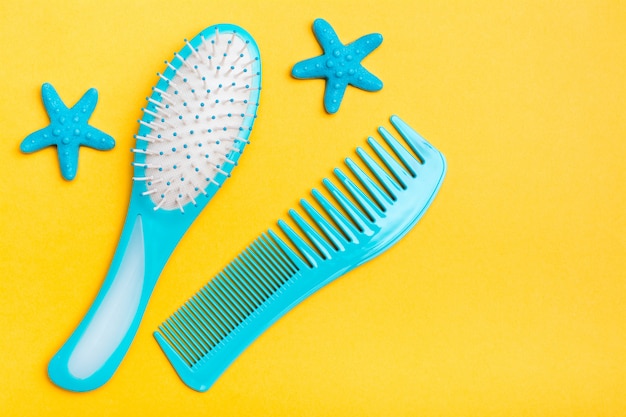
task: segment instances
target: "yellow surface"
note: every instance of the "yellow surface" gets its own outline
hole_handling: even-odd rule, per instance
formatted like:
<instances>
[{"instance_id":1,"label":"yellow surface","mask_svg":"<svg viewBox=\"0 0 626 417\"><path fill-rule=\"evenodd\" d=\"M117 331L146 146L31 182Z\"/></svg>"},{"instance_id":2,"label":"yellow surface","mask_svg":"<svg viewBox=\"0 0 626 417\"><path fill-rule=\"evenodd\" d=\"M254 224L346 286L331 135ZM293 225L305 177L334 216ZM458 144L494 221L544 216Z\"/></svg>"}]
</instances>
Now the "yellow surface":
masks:
<instances>
[{"instance_id":1,"label":"yellow surface","mask_svg":"<svg viewBox=\"0 0 626 417\"><path fill-rule=\"evenodd\" d=\"M4 1L0 2L0 96L3 165L0 242L0 415L5 416L554 416L624 416L626 398L626 4L614 1L463 1L227 1ZM181 242L162 275L133 346L113 379L101 389L85 394L67 393L47 381L46 363L78 323L100 287L121 230L131 184L132 138L147 95L166 59L203 28L222 21L242 25L256 38L262 54L264 77L259 117L240 167ZM181 383L150 335L154 329L264 229L268 228L382 124L395 112L446 154L450 170L438 197L418 226L391 251L318 292L277 323L240 357L206 394L195 393ZM320 53L310 27L316 17L328 19L344 43L370 32L382 32L385 41L363 64L386 83L378 94L349 89L337 115L326 115L322 108L323 81L293 80L289 74L293 63ZM90 123L115 137L118 146L107 154L82 147L77 179L62 180L53 147L31 155L20 154L19 144L26 135L49 124L39 94L42 82L51 82L70 106L91 86L101 94Z\"/></svg>"}]
</instances>

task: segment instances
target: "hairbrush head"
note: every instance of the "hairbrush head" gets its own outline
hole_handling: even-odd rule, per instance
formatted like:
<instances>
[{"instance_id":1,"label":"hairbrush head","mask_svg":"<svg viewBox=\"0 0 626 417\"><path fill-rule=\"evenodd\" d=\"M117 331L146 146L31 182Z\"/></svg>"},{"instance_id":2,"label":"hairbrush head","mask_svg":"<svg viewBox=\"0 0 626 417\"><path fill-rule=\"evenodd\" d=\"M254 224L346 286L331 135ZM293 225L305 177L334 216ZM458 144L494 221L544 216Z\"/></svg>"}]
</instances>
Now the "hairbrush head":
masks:
<instances>
[{"instance_id":1,"label":"hairbrush head","mask_svg":"<svg viewBox=\"0 0 626 417\"><path fill-rule=\"evenodd\" d=\"M196 199L209 197L208 187L219 187L229 175L245 146L255 117L259 99L260 81L260 61L258 51L247 37L241 35L241 29L220 25L206 30L190 41L185 40L186 45L170 62L166 61L165 71L158 74L160 80L153 90L141 120L135 152L136 180L146 181L144 194L154 203L154 209L177 210L184 212L184 207L189 203L197 205Z\"/></svg>"}]
</instances>

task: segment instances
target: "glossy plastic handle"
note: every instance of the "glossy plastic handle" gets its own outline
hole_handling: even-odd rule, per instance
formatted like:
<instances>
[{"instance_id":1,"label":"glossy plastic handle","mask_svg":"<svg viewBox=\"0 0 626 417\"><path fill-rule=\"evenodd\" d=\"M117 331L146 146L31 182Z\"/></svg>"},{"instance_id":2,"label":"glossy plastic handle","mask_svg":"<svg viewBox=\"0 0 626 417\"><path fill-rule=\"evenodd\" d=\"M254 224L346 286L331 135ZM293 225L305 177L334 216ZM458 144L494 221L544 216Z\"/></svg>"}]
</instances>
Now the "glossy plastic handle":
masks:
<instances>
[{"instance_id":1,"label":"glossy plastic handle","mask_svg":"<svg viewBox=\"0 0 626 417\"><path fill-rule=\"evenodd\" d=\"M108 381L119 366L135 335L161 269L154 271L146 267L146 249L150 246L145 235L141 214L128 217L109 272L98 295L89 311L73 334L51 360L48 369L49 378L57 385L68 390L80 392L96 389Z\"/></svg>"}]
</instances>

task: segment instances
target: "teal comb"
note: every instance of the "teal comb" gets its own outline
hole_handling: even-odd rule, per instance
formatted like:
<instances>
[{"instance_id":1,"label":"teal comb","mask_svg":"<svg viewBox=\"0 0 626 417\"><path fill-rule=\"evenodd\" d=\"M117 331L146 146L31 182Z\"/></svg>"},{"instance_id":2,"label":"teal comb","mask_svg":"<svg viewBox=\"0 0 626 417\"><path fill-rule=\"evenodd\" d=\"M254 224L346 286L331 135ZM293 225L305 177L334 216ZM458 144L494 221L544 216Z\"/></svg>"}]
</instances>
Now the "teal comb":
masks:
<instances>
[{"instance_id":1,"label":"teal comb","mask_svg":"<svg viewBox=\"0 0 626 417\"><path fill-rule=\"evenodd\" d=\"M381 126L379 132L392 153L370 136L368 143L383 165L362 148L357 148L356 152L369 173L349 158L344 161L358 182L353 181L339 169L334 170L335 178L347 189L347 194L326 178L322 182L332 200L313 188L312 195L321 208L321 212L304 199L299 203L309 217L308 221L293 209L288 212L300 233L281 220L277 222L290 245L270 229L260 236L212 280L159 327L154 336L183 382L197 391L206 391L235 359L268 327L312 293L349 271L373 258L399 240L414 226L433 200L444 178L446 167L444 156L397 116L392 116L390 121L402 137L408 148Z\"/></svg>"}]
</instances>

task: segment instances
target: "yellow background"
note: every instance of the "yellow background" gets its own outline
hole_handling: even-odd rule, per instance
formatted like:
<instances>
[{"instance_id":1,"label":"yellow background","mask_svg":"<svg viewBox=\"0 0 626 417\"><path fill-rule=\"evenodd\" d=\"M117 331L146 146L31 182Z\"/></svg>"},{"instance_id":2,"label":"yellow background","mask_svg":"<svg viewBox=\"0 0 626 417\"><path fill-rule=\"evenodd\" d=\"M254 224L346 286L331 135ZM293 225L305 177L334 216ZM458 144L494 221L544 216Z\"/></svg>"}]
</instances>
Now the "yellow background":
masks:
<instances>
[{"instance_id":1,"label":"yellow background","mask_svg":"<svg viewBox=\"0 0 626 417\"><path fill-rule=\"evenodd\" d=\"M292 1L4 1L0 2L0 118L2 150L0 272L0 415L5 416L117 416L624 416L626 402L626 4L615 1ZM100 286L121 231L131 185L132 138L146 98L166 60L204 27L225 21L243 26L256 38L264 61L260 112L241 165L184 238L162 274L135 341L116 375L102 388L86 394L67 393L47 381L46 364L82 318ZM414 230L387 253L310 297L259 338L204 395L183 386L152 337L154 329L252 240L279 218L370 135L393 114L399 114L447 156L449 172L437 199ZM371 32L384 34L383 44L363 61L365 66L384 81L384 88L375 94L349 88L337 115L327 115L322 109L323 80L299 81L289 77L293 63L320 54L310 26L317 16L328 20L344 43ZM118 145L108 153L82 148L77 178L70 183L61 179L54 147L26 156L18 148L24 136L49 124L39 93L43 82L52 82L67 105L73 105L90 86L99 89L99 103L89 123L115 137Z\"/></svg>"}]
</instances>

